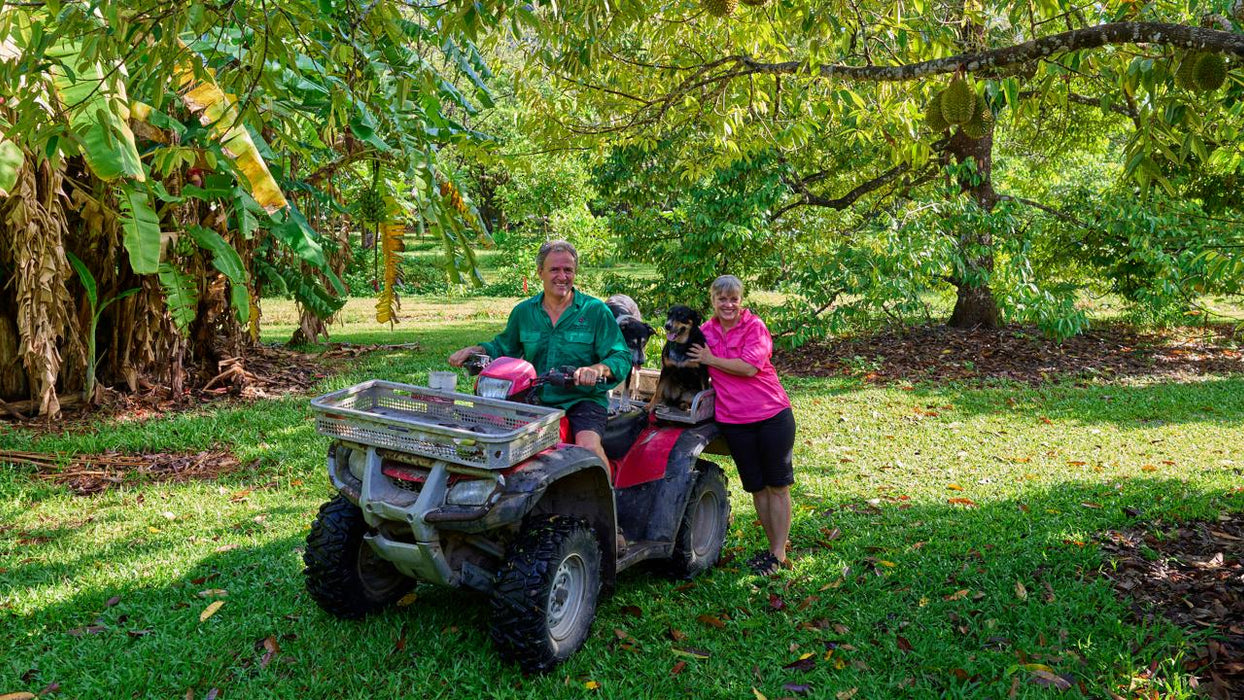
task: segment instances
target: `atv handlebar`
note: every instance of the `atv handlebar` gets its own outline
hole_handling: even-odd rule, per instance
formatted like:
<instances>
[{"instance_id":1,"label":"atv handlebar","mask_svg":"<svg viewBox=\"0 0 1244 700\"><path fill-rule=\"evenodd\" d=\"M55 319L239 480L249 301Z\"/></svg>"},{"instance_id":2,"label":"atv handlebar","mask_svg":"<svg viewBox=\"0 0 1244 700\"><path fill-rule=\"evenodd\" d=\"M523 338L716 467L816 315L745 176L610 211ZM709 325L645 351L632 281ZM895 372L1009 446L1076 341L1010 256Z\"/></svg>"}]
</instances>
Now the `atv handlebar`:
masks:
<instances>
[{"instance_id":1,"label":"atv handlebar","mask_svg":"<svg viewBox=\"0 0 1244 700\"><path fill-rule=\"evenodd\" d=\"M574 375L578 368L567 365L548 370L535 378L535 385L550 384L563 388L576 386ZM485 354L475 354L463 362L463 367L467 370L469 375L474 376L478 375L491 363L492 358ZM609 380L602 372L597 378L596 384L603 384Z\"/></svg>"}]
</instances>

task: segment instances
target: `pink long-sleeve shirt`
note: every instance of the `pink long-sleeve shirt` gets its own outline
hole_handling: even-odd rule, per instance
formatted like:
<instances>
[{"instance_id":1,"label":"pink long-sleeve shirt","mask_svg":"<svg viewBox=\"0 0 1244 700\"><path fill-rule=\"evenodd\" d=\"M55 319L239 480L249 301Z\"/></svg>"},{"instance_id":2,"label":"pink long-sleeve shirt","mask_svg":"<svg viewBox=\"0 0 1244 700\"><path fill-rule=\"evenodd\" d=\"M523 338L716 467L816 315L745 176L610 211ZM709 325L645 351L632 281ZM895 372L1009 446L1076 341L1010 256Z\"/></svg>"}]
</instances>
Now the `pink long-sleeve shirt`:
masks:
<instances>
[{"instance_id":1,"label":"pink long-sleeve shirt","mask_svg":"<svg viewBox=\"0 0 1244 700\"><path fill-rule=\"evenodd\" d=\"M728 330L724 329L715 317L703 324L701 329L706 338L707 346L714 356L727 359L741 359L759 370L754 376L746 377L732 374L711 366L707 368L716 394L715 404L716 418L719 422L733 424L751 423L770 418L792 405L779 380L771 361L773 347L772 338L764 323L747 308L741 311L739 322Z\"/></svg>"}]
</instances>

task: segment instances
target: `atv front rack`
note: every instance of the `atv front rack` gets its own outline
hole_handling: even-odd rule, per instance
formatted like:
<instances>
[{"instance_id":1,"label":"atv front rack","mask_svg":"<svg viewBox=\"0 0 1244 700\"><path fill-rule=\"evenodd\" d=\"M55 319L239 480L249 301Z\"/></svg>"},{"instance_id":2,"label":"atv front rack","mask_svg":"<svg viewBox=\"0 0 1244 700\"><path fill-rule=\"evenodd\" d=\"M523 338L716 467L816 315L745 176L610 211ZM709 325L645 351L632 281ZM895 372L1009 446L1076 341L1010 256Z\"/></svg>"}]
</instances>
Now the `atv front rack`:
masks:
<instances>
[{"instance_id":1,"label":"atv front rack","mask_svg":"<svg viewBox=\"0 0 1244 700\"><path fill-rule=\"evenodd\" d=\"M465 465L494 469L510 467L557 443L562 410L378 380L366 382L316 398L311 401L318 432L331 437Z\"/></svg>"}]
</instances>

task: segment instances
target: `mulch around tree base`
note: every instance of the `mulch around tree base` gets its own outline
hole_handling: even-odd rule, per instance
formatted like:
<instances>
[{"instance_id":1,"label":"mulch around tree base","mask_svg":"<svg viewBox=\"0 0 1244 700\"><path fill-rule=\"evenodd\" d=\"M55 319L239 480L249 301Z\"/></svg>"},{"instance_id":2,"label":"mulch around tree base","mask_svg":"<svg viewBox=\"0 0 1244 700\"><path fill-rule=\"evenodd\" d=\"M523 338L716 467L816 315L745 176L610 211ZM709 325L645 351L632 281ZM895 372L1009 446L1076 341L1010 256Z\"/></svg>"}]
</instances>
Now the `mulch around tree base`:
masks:
<instances>
[{"instance_id":1,"label":"mulch around tree base","mask_svg":"<svg viewBox=\"0 0 1244 700\"><path fill-rule=\"evenodd\" d=\"M930 325L811 343L794 350L776 350L772 361L781 376L858 376L869 382L972 380L1008 380L1031 384L1065 380L1122 380L1132 378L1184 379L1213 374L1244 373L1244 352L1237 346L1244 342L1229 326L1192 327L1145 333L1124 325L1102 326L1059 343L1042 336L1035 327L1011 327L995 330L966 330Z\"/></svg>"},{"instance_id":2,"label":"mulch around tree base","mask_svg":"<svg viewBox=\"0 0 1244 700\"><path fill-rule=\"evenodd\" d=\"M80 402L65 407L59 420L50 422L40 417L29 417L16 423L34 432L58 432L88 429L102 418L118 420L144 420L201 406L205 403L228 399L254 400L309 392L319 381L344 369L352 361L371 352L387 349L417 349L417 344L385 345L362 345L330 343L323 353L310 353L292 349L281 345L261 345L248 349L245 356L221 360L215 374L188 377L188 387L178 396L170 387L144 385L136 394L106 388L101 390L99 404L87 408ZM0 412L0 419L11 419L12 414Z\"/></svg>"},{"instance_id":3,"label":"mulch around tree base","mask_svg":"<svg viewBox=\"0 0 1244 700\"><path fill-rule=\"evenodd\" d=\"M90 495L128 483L141 482L183 482L195 480L210 480L238 470L241 466L239 460L228 451L214 450L191 453L157 453L129 455L110 452L93 455L74 455L67 462L57 455L3 450L0 454L0 462L29 465L35 468L37 478L66 486L77 495Z\"/></svg>"},{"instance_id":4,"label":"mulch around tree base","mask_svg":"<svg viewBox=\"0 0 1244 700\"><path fill-rule=\"evenodd\" d=\"M1162 616L1189 630L1209 632L1210 638L1184 661L1184 671L1197 678L1201 689L1214 699L1244 698L1244 513L1221 514L1215 522L1188 522L1170 525L1151 523L1125 530L1108 532L1102 543L1105 554L1116 563L1116 567L1104 567L1101 575L1110 580L1118 594L1130 603L1136 618L1147 620Z\"/></svg>"}]
</instances>

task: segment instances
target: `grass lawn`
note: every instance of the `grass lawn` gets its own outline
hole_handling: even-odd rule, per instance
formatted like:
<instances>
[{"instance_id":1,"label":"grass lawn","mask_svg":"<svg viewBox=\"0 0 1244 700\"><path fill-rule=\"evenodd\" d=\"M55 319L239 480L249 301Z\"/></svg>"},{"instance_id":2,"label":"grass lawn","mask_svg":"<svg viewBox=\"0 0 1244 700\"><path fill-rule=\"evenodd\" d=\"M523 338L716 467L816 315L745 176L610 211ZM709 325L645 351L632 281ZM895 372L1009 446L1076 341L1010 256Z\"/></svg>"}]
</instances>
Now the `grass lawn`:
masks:
<instances>
[{"instance_id":1,"label":"grass lawn","mask_svg":"<svg viewBox=\"0 0 1244 700\"><path fill-rule=\"evenodd\" d=\"M246 468L210 482L152 483L136 480L94 496L80 497L36 477L33 468L0 463L0 693L52 689L50 698L218 697L773 698L1047 697L1051 673L1071 679L1091 697L1193 697L1182 661L1199 638L1164 622L1136 623L1097 571L1107 565L1094 539L1101 532L1147 520L1159 535L1170 522L1244 510L1244 376L1220 376L1189 383L873 386L853 378L785 379L799 422L793 569L774 579L759 580L733 562L690 584L636 570L622 576L614 596L602 599L595 628L584 650L547 677L527 677L496 660L487 636L487 601L470 594L421 586L413 603L360 622L338 622L316 608L302 588L301 547L318 506L331 496L323 465L327 440L314 433L305 395L250 403L221 403L147 420L104 420L72 434L35 434L0 423L0 449L61 454L232 451ZM360 343L419 343L419 348L379 350L322 384L321 393L373 377L422 383L429 369L442 369L448 352L498 331L512 300L407 298L396 330L370 322L371 300L351 300L332 339ZM741 559L762 543L750 501L732 478L733 523L726 546ZM287 339L296 319L288 305L265 301L266 340Z\"/></svg>"}]
</instances>

